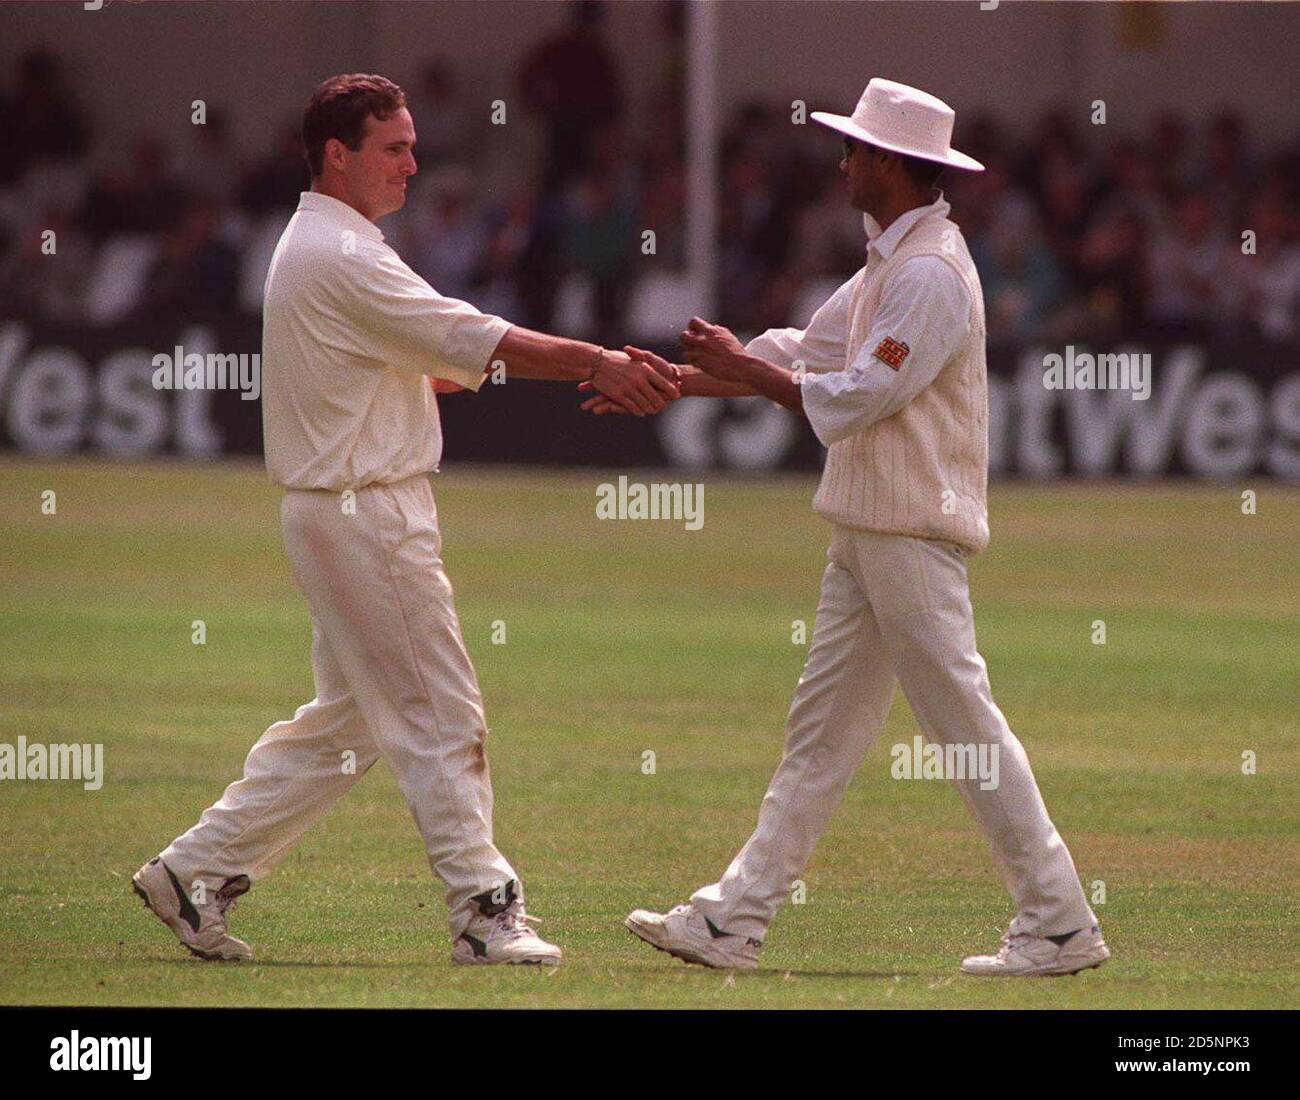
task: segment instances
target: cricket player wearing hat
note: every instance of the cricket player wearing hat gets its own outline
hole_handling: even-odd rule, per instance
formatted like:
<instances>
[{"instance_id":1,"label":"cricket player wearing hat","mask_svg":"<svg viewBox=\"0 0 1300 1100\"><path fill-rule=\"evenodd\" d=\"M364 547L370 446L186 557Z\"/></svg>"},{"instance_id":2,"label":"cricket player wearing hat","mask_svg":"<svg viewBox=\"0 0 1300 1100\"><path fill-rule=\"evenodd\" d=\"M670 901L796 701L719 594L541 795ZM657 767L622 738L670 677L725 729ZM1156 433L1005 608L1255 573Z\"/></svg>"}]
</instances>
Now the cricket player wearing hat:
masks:
<instances>
[{"instance_id":1,"label":"cricket player wearing hat","mask_svg":"<svg viewBox=\"0 0 1300 1100\"><path fill-rule=\"evenodd\" d=\"M455 963L559 963L562 952L532 931L519 875L493 843L491 783L484 744L487 733L478 684L465 649L441 557L441 539L428 474L440 462L441 432L433 386L477 390L493 363L502 363L509 377L588 381L627 413L650 415L678 396L674 369L660 370L625 354L520 328L434 291L386 245L375 221L404 205L407 179L416 172L414 125L400 88L382 77L349 73L317 87L304 113L303 134L312 180L273 255L265 286L263 345L263 421L268 475L283 488L282 528L292 572L310 607L315 698L269 728L248 754L243 776L186 832L133 876L134 890L192 953L208 959L247 959L250 947L227 931L227 913L252 883L269 875L296 840L381 757L388 762L421 834L432 870L444 883Z\"/></svg>"},{"instance_id":2,"label":"cricket player wearing hat","mask_svg":"<svg viewBox=\"0 0 1300 1100\"><path fill-rule=\"evenodd\" d=\"M964 973L993 976L1059 975L1099 966L1109 955L1065 844L1048 816L1026 755L991 696L986 667L976 647L965 558L987 546L987 401L983 297L967 245L935 183L945 167L980 172L980 163L950 147L955 112L938 98L905 85L874 78L850 117L817 112L811 117L844 136L843 172L854 208L863 211L869 240L865 265L818 310L805 330L770 330L743 347L727 329L695 318L680 338L690 367L682 378L682 395L762 394L805 416L829 452L813 507L833 525L814 632L786 725L783 757L762 803L756 830L721 877L666 914L636 909L624 924L646 942L692 963L754 969L768 927L885 720L897 680L929 741L997 756L1000 774L992 785L975 775L953 775L961 795L986 836L1017 911L997 953L963 960ZM596 413L620 411L597 394L583 404Z\"/></svg>"}]
</instances>

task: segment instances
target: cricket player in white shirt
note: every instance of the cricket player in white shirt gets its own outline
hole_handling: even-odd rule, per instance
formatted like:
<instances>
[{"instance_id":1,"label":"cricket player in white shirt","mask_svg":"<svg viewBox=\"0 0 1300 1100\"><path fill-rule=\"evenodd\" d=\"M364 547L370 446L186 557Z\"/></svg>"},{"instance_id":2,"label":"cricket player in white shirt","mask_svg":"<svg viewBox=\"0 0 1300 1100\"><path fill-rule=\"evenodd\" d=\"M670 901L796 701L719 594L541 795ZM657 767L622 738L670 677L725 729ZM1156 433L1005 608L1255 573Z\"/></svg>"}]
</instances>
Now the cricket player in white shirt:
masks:
<instances>
[{"instance_id":1,"label":"cricket player in white shirt","mask_svg":"<svg viewBox=\"0 0 1300 1100\"><path fill-rule=\"evenodd\" d=\"M227 931L227 913L251 884L268 875L303 833L381 757L391 768L421 834L432 870L443 881L456 963L559 963L562 952L532 931L519 875L493 843L491 782L483 744L487 733L479 689L458 625L428 476L440 460L441 434L433 386L477 390L495 361L504 364L507 377L587 381L627 413L649 415L677 397L676 368L656 368L622 353L526 330L435 292L386 245L374 221L404 205L407 179L416 172L414 126L401 89L382 77L352 74L324 81L304 111L303 135L313 180L275 250L266 279L262 362L265 452L269 476L283 488L282 525L288 559L311 611L316 698L268 729L248 754L243 775L192 827L134 875L133 888L191 952L206 959L247 959L250 947Z\"/></svg>"},{"instance_id":2,"label":"cricket player in white shirt","mask_svg":"<svg viewBox=\"0 0 1300 1100\"><path fill-rule=\"evenodd\" d=\"M915 88L875 78L850 117L814 112L813 119L845 135L843 172L854 208L864 212L869 239L866 264L817 311L806 330L770 330L743 347L727 329L695 319L680 339L693 370L682 377L683 395L764 395L807 417L829 454L813 507L834 524L810 652L789 712L782 760L762 803L757 828L720 879L665 915L637 909L624 922L635 935L684 960L719 967L754 969L766 931L890 710L896 679L931 743L963 747L965 759L998 755L998 781L990 785L971 772L951 777L984 832L1017 911L996 955L966 957L963 972L991 976L1058 975L1098 966L1110 957L1065 845L1047 813L1022 746L992 699L985 664L977 650L964 559L987 546L987 402L983 297L966 243L934 185L944 166L978 172L982 165L950 147L954 113L944 102ZM619 411L609 400L593 395L583 406L597 413Z\"/></svg>"}]
</instances>

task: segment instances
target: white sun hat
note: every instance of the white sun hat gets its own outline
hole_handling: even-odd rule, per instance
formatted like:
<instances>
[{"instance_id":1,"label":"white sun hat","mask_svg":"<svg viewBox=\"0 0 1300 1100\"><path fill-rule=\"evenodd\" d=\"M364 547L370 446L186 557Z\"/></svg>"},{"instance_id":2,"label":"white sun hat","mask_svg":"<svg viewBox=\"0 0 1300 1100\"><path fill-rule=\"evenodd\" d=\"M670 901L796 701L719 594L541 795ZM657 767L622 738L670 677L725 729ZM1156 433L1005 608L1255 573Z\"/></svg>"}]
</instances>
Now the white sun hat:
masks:
<instances>
[{"instance_id":1,"label":"white sun hat","mask_svg":"<svg viewBox=\"0 0 1300 1100\"><path fill-rule=\"evenodd\" d=\"M955 115L954 109L938 98L917 88L881 78L872 78L850 117L824 112L812 112L813 120L856 140L894 152L970 171L984 171L984 166L979 161L950 147Z\"/></svg>"}]
</instances>

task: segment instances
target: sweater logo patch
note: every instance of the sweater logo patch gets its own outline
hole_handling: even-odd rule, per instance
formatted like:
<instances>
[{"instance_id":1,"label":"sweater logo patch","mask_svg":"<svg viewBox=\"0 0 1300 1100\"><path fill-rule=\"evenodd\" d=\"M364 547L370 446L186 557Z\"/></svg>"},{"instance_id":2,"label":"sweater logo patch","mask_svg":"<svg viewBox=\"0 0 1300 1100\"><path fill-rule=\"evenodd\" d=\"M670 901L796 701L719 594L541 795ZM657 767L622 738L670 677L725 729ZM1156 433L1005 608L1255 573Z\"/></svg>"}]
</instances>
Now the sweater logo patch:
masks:
<instances>
[{"instance_id":1,"label":"sweater logo patch","mask_svg":"<svg viewBox=\"0 0 1300 1100\"><path fill-rule=\"evenodd\" d=\"M873 352L874 357L878 358L891 369L896 371L900 369L905 359L910 353L910 346L904 342L897 341L890 337L885 337Z\"/></svg>"}]
</instances>

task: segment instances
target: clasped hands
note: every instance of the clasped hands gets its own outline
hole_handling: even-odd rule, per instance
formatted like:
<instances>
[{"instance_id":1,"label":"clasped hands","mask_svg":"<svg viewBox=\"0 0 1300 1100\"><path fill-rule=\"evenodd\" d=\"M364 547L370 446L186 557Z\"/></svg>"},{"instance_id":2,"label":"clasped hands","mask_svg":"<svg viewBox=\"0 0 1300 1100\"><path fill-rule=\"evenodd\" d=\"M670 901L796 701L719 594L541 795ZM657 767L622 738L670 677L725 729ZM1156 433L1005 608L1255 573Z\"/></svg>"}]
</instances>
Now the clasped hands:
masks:
<instances>
[{"instance_id":1,"label":"clasped hands","mask_svg":"<svg viewBox=\"0 0 1300 1100\"><path fill-rule=\"evenodd\" d=\"M578 386L581 391L598 391L582 403L582 408L596 415L615 413L641 416L657 413L683 394L683 385L695 370L721 380L740 380L745 351L735 336L724 326L711 324L697 317L692 319L679 338L688 367L672 364L648 350L626 345L621 352L606 351L592 378Z\"/></svg>"}]
</instances>

